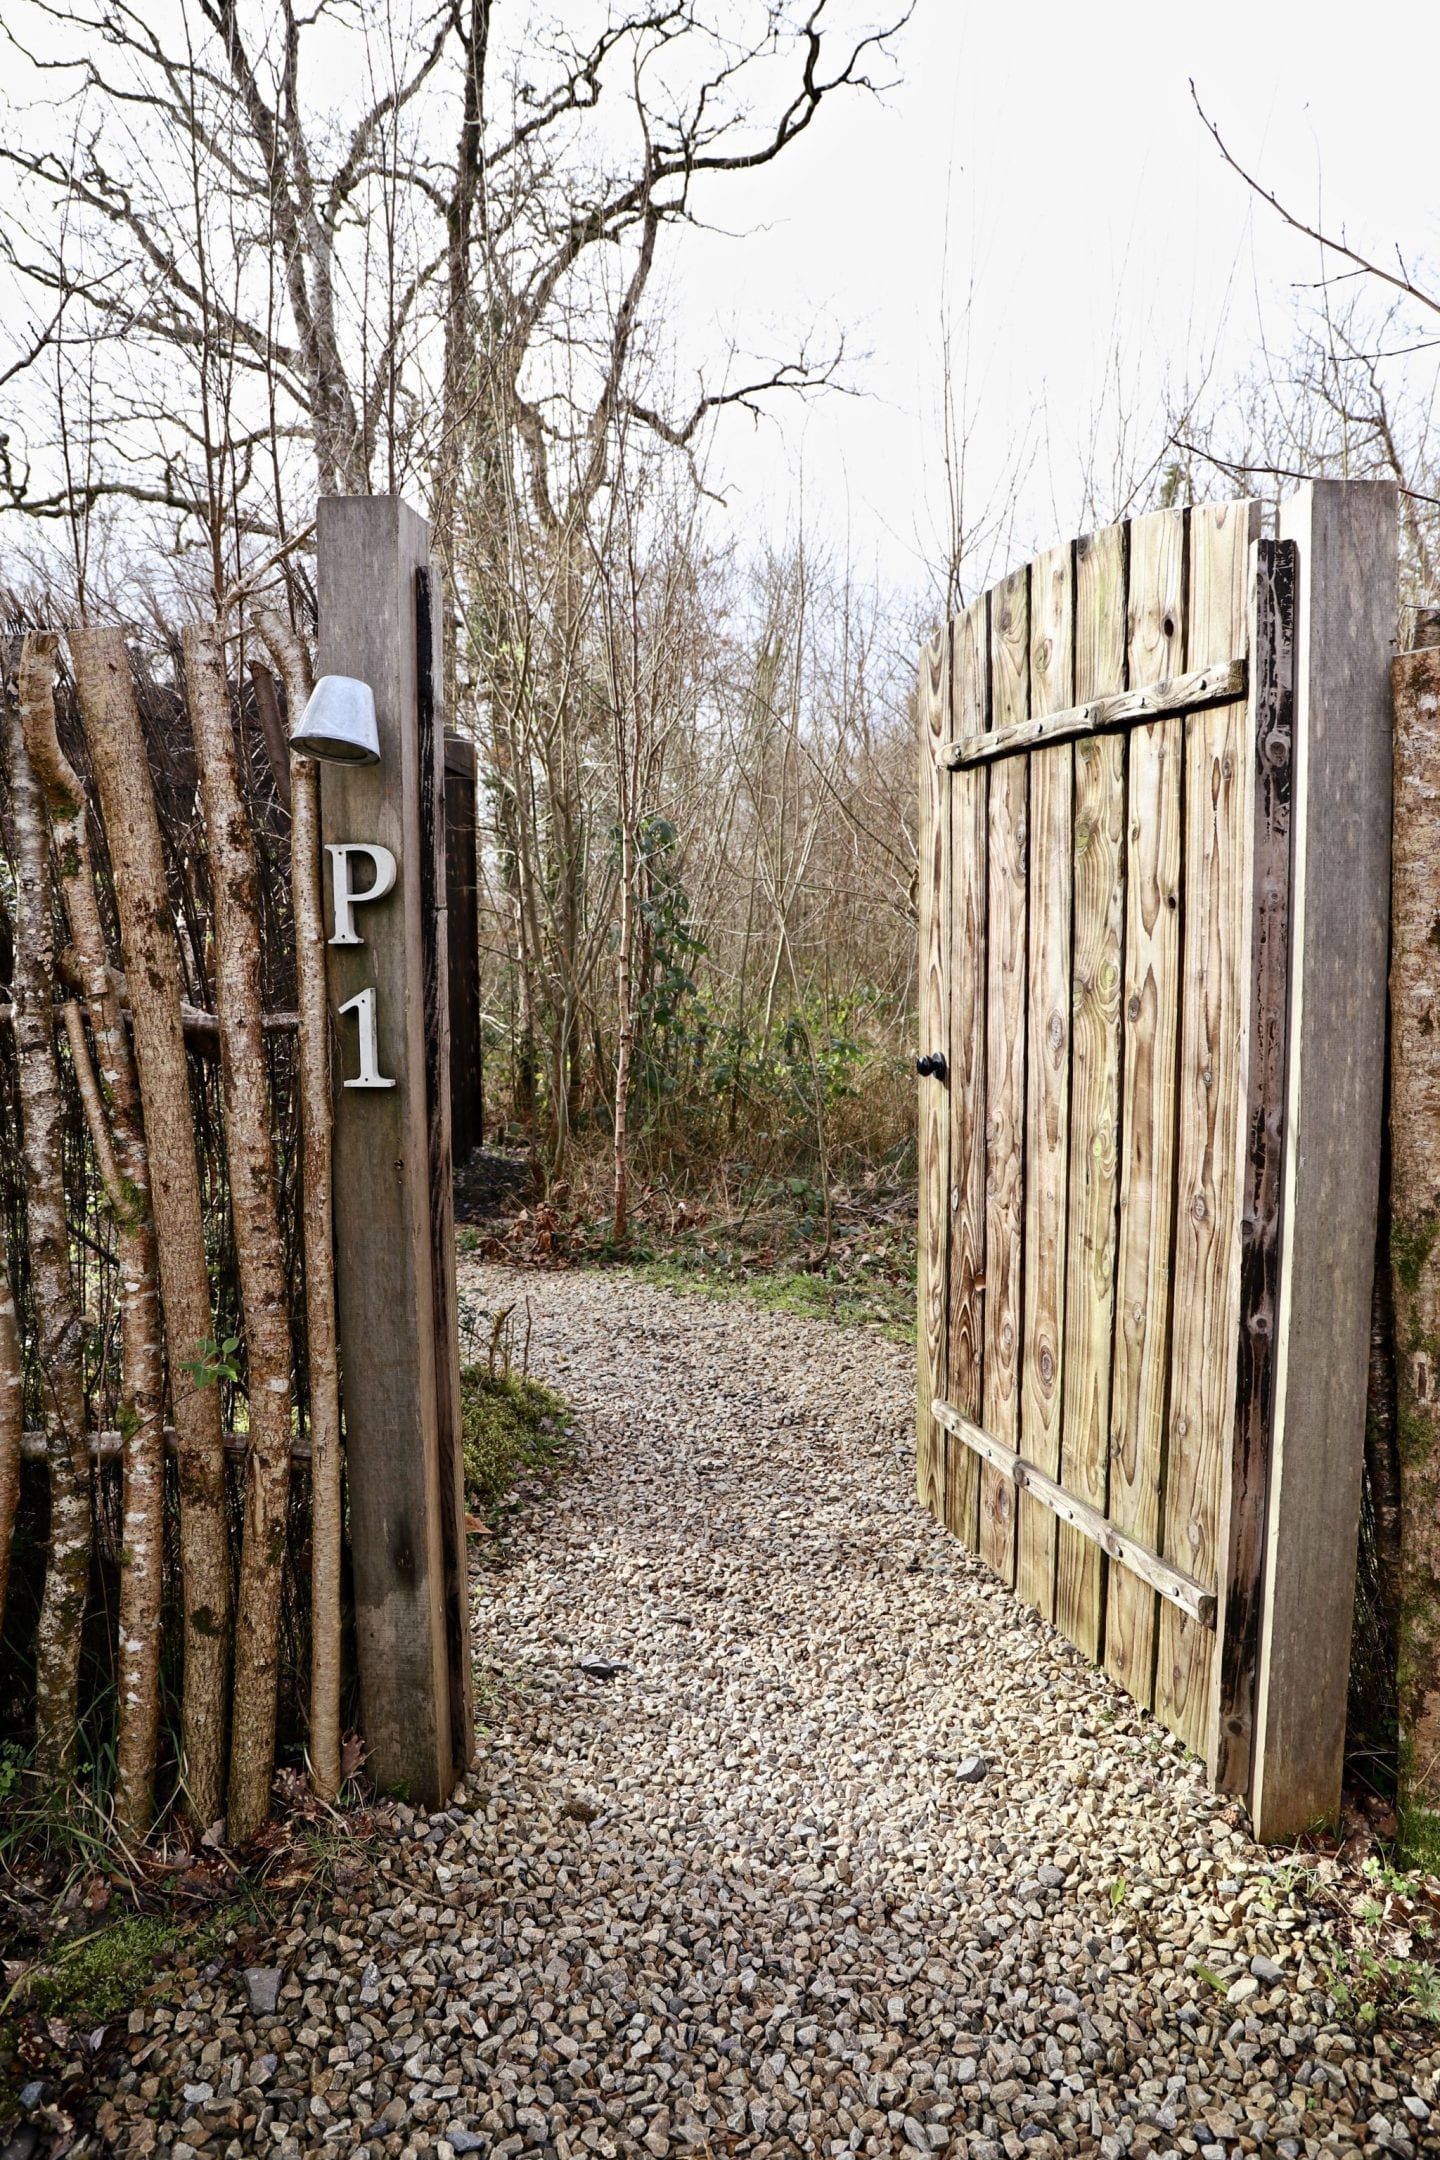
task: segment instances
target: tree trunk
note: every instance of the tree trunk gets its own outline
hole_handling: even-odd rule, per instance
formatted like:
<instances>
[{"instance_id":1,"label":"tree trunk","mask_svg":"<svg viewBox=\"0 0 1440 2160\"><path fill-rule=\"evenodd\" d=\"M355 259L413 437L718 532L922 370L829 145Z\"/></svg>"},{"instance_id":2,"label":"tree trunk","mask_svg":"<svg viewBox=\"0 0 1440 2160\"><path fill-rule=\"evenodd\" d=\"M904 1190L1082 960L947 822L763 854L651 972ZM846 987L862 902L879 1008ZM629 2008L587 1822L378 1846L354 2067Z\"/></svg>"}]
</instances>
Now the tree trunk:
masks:
<instances>
[{"instance_id":1,"label":"tree trunk","mask_svg":"<svg viewBox=\"0 0 1440 2160\"><path fill-rule=\"evenodd\" d=\"M295 756L291 767L293 908L295 920L299 1015L298 1047L303 1146L302 1189L311 1445L311 1653L309 1743L312 1784L322 1799L334 1800L341 1782L340 1686L341 1676L342 1445L333 1240L332 1171L333 1112L329 1060L329 1018L320 863L319 768L313 760ZM278 615L260 614L257 624L284 680L292 726L310 693L312 668L301 640Z\"/></svg>"},{"instance_id":2,"label":"tree trunk","mask_svg":"<svg viewBox=\"0 0 1440 2160\"><path fill-rule=\"evenodd\" d=\"M126 974L132 990L131 1032L142 1101L178 1457L184 1614L182 1773L190 1818L204 1829L223 1812L230 1586L220 1395L188 1369L213 1334L199 1177L181 1014L179 954L149 765L122 632L112 628L82 628L71 634L71 652L107 837Z\"/></svg>"},{"instance_id":3,"label":"tree trunk","mask_svg":"<svg viewBox=\"0 0 1440 2160\"><path fill-rule=\"evenodd\" d=\"M197 758L211 882L227 1168L246 1347L249 1423L244 1526L235 1621L235 1656L227 1819L231 1843L248 1843L267 1819L274 1762L279 1623L289 1490L292 1390L289 1308L279 1217L260 972L261 929L254 843L241 794L231 710L217 627L190 627L183 635L185 682Z\"/></svg>"},{"instance_id":4,"label":"tree trunk","mask_svg":"<svg viewBox=\"0 0 1440 2160\"><path fill-rule=\"evenodd\" d=\"M91 1495L82 1370L83 1330L71 1272L64 1183L64 1111L61 1075L55 1040L53 923L49 841L38 785L25 747L25 716L31 705L51 697L56 639L51 633L31 633L21 643L18 708L7 717L11 799L15 839L16 920L13 983L30 1278L49 1472L49 1547L36 1647L36 1761L51 1778L65 1775L73 1764L79 1719L79 1664L91 1545Z\"/></svg>"},{"instance_id":5,"label":"tree trunk","mask_svg":"<svg viewBox=\"0 0 1440 2160\"><path fill-rule=\"evenodd\" d=\"M1440 934L1433 869L1440 856L1440 649L1399 656L1392 667L1395 698L1391 997L1391 1224L1402 1491L1402 1598L1399 1651L1402 1826L1413 1843L1422 1818L1440 1816Z\"/></svg>"},{"instance_id":6,"label":"tree trunk","mask_svg":"<svg viewBox=\"0 0 1440 2160\"><path fill-rule=\"evenodd\" d=\"M621 848L620 922L617 955L617 1050L615 1074L612 1243L623 1245L628 1231L628 1188L627 1117L631 1059L634 1035L633 994L634 885L636 853L633 835L627 821L622 825Z\"/></svg>"},{"instance_id":7,"label":"tree trunk","mask_svg":"<svg viewBox=\"0 0 1440 2160\"><path fill-rule=\"evenodd\" d=\"M12 1278L9 1271L4 1220L0 1215L0 1627L4 1620L15 1518L18 1509L24 1412L24 1382L22 1352Z\"/></svg>"},{"instance_id":8,"label":"tree trunk","mask_svg":"<svg viewBox=\"0 0 1440 2160\"><path fill-rule=\"evenodd\" d=\"M152 1826L159 1705L161 1606L163 1582L164 1358L155 1239L139 1087L99 910L83 784L61 749L55 723L53 695L48 685L25 705L24 728L31 764L46 799L72 947L101 1068L97 1085L79 1007L67 1003L65 1016L75 1074L117 1234L122 1328L119 1428L123 1436L122 1563L118 1627L117 1814L124 1831L143 1840Z\"/></svg>"}]
</instances>

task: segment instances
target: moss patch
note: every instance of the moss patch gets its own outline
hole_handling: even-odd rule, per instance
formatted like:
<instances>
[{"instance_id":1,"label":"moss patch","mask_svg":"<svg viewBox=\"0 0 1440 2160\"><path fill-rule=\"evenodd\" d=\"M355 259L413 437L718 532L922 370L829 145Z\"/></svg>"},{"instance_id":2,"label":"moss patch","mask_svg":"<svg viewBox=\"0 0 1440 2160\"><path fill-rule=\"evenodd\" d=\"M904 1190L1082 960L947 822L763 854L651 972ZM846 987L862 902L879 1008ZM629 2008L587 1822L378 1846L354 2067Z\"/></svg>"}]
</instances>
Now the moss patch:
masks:
<instances>
[{"instance_id":1,"label":"moss patch","mask_svg":"<svg viewBox=\"0 0 1440 2160\"><path fill-rule=\"evenodd\" d=\"M91 2029L127 2013L154 1980L158 1968L170 1958L183 1936L179 1926L164 1916L129 1914L41 1962L29 1977L27 1991L31 2005L46 2017L60 2017L77 2029Z\"/></svg>"},{"instance_id":2,"label":"moss patch","mask_svg":"<svg viewBox=\"0 0 1440 2160\"><path fill-rule=\"evenodd\" d=\"M1440 1813L1414 1804L1403 1806L1400 1815L1398 1850L1403 1867L1431 1876L1440 1876Z\"/></svg>"},{"instance_id":3,"label":"moss patch","mask_svg":"<svg viewBox=\"0 0 1440 2160\"><path fill-rule=\"evenodd\" d=\"M749 1268L720 1259L676 1253L666 1258L638 1263L631 1270L636 1279L655 1286L722 1299L743 1299L768 1309L829 1321L846 1326L874 1327L888 1339L903 1342L914 1341L914 1286L897 1284L881 1276L869 1281L829 1269Z\"/></svg>"},{"instance_id":4,"label":"moss patch","mask_svg":"<svg viewBox=\"0 0 1440 2160\"><path fill-rule=\"evenodd\" d=\"M539 1383L512 1371L491 1373L484 1365L468 1365L461 1373L463 1452L467 1501L482 1513L498 1510L521 1480L563 1467L571 1452L571 1417L563 1399Z\"/></svg>"},{"instance_id":5,"label":"moss patch","mask_svg":"<svg viewBox=\"0 0 1440 2160\"><path fill-rule=\"evenodd\" d=\"M1418 1289L1422 1274L1440 1232L1440 1221L1434 1214L1425 1214L1409 1222L1398 1217L1392 1221L1390 1237L1391 1259L1398 1279L1405 1290L1413 1295Z\"/></svg>"}]
</instances>

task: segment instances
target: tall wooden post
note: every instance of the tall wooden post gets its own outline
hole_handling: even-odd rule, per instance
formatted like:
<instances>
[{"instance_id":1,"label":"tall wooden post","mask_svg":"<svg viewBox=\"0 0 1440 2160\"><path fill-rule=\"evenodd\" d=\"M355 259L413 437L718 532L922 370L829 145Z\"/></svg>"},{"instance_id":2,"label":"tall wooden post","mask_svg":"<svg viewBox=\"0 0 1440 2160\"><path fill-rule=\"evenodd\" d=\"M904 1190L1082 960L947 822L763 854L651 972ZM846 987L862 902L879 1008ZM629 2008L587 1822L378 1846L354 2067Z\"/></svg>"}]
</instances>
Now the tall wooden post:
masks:
<instances>
[{"instance_id":1,"label":"tall wooden post","mask_svg":"<svg viewBox=\"0 0 1440 2160\"><path fill-rule=\"evenodd\" d=\"M483 1139L483 1110L478 933L476 778L475 744L460 735L446 735L444 744L445 860L447 901L451 1120L455 1161L462 1163Z\"/></svg>"},{"instance_id":2,"label":"tall wooden post","mask_svg":"<svg viewBox=\"0 0 1440 2160\"><path fill-rule=\"evenodd\" d=\"M375 694L380 763L322 766L321 803L329 990L336 1034L334 1179L337 1298L363 1730L375 1782L431 1807L446 1798L473 1752L453 1256L443 804L443 742L432 661L439 651L426 522L394 497L322 499L318 525L318 673L360 678Z\"/></svg>"},{"instance_id":3,"label":"tall wooden post","mask_svg":"<svg viewBox=\"0 0 1440 2160\"><path fill-rule=\"evenodd\" d=\"M1288 1838L1337 1813L1340 1794L1368 1373L1370 1311L1379 1188L1391 838L1391 712L1389 678L1396 610L1396 491L1391 483L1315 481L1280 508L1280 536L1297 547L1292 833L1291 973L1284 1180L1288 1248L1282 1253L1251 1812L1260 1839Z\"/></svg>"}]
</instances>

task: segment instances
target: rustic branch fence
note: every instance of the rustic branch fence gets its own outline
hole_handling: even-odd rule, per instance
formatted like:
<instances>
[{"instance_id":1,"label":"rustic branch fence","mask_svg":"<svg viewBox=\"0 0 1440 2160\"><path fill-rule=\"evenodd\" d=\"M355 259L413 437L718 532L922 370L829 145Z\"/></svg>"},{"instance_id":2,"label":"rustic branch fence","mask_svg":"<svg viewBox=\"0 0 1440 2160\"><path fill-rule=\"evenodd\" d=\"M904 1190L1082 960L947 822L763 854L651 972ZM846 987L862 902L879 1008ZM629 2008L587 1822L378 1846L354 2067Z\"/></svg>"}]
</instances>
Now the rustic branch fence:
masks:
<instances>
[{"instance_id":1,"label":"rustic branch fence","mask_svg":"<svg viewBox=\"0 0 1440 2160\"><path fill-rule=\"evenodd\" d=\"M97 1793L112 1748L114 1812L125 1835L141 1839L171 1813L245 1841L268 1814L277 1743L307 1752L313 1786L329 1799L340 1789L344 1726L359 1725L379 1780L438 1800L471 1754L450 1238L443 745L421 651L429 631L424 524L392 501L370 499L321 509L322 655L373 682L383 754L375 776L326 774L284 744L311 686L307 642L284 617L261 615L243 636L204 623L147 656L115 629L27 630L12 638L5 670L0 949L0 1731L32 1742L41 1773L70 1778L84 1747ZM392 1097L352 1096L336 940L321 884L322 834L343 844L380 837L342 830L351 811L384 825L405 889L362 941L376 1042L389 1071L397 1032L413 1045ZM417 1340L418 1282L391 1276L384 1222L394 1212L396 1244L423 1268L429 1335ZM395 1465L420 1467L419 1503L396 1521ZM431 1647L424 1672L397 1653L425 1613ZM341 1362L349 1342L349 1481L342 1477ZM384 1372L394 1416L374 1412L376 1372ZM376 1100L401 1129L376 1140ZM397 1610L411 1612L410 1634L384 1638ZM331 1177L338 1115L342 1182ZM348 1608L355 1656L342 1654Z\"/></svg>"}]
</instances>

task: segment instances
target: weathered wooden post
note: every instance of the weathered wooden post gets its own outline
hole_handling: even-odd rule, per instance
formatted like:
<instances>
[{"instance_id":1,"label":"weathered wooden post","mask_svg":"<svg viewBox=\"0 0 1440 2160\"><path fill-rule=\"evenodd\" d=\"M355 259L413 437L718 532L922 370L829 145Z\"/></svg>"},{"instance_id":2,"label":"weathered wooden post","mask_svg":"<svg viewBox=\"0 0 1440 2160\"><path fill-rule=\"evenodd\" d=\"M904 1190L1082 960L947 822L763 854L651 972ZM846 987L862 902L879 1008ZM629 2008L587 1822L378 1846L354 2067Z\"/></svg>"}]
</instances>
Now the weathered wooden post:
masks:
<instances>
[{"instance_id":1,"label":"weathered wooden post","mask_svg":"<svg viewBox=\"0 0 1440 2160\"><path fill-rule=\"evenodd\" d=\"M478 929L476 781L476 746L461 735L446 734L444 748L445 862L448 947L451 1124L454 1158L461 1163L483 1140L483 1112Z\"/></svg>"},{"instance_id":2,"label":"weathered wooden post","mask_svg":"<svg viewBox=\"0 0 1440 2160\"><path fill-rule=\"evenodd\" d=\"M1251 1811L1259 1838L1289 1838L1339 1807L1369 1358L1369 1325L1380 1168L1391 840L1391 713L1389 675L1396 605L1397 497L1392 483L1314 481L1280 508L1280 535L1297 546L1294 751L1292 773L1292 910L1284 1202L1288 1231L1275 1342L1275 1398Z\"/></svg>"},{"instance_id":3,"label":"weathered wooden post","mask_svg":"<svg viewBox=\"0 0 1440 2160\"><path fill-rule=\"evenodd\" d=\"M337 1301L363 1730L376 1783L431 1807L445 1799L473 1752L453 1253L443 810L443 732L435 704L438 582L430 579L427 523L395 497L322 499L318 523L318 675L357 678L374 692L379 762L323 764L321 802L329 989L336 1033L334 1174Z\"/></svg>"}]
</instances>

